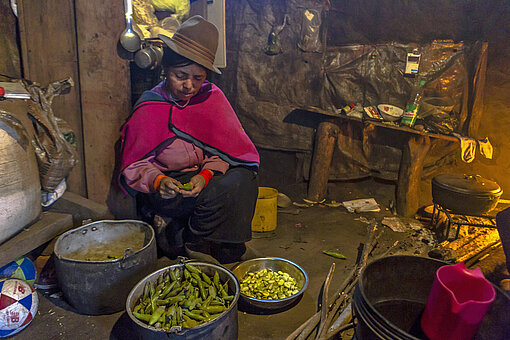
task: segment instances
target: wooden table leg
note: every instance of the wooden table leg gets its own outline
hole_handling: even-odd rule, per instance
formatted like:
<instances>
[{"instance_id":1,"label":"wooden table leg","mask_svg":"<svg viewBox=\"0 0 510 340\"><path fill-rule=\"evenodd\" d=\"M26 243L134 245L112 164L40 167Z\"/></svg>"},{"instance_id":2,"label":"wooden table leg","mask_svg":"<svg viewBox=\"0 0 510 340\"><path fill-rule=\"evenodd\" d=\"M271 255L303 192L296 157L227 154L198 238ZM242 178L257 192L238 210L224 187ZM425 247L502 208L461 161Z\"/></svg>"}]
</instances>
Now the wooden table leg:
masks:
<instances>
[{"instance_id":1,"label":"wooden table leg","mask_svg":"<svg viewBox=\"0 0 510 340\"><path fill-rule=\"evenodd\" d=\"M333 154L334 147L339 130L339 127L335 124L327 121L319 124L316 134L316 140L312 159L310 179L308 187L307 199L314 201L319 201L325 198L327 190L327 186L329 170Z\"/></svg>"},{"instance_id":2,"label":"wooden table leg","mask_svg":"<svg viewBox=\"0 0 510 340\"><path fill-rule=\"evenodd\" d=\"M430 148L430 138L425 135L419 135L415 136L411 136L402 151L402 157L399 171L396 196L396 203L397 213L402 216L409 217L414 216L419 207L419 184L422 172L424 160Z\"/></svg>"}]
</instances>

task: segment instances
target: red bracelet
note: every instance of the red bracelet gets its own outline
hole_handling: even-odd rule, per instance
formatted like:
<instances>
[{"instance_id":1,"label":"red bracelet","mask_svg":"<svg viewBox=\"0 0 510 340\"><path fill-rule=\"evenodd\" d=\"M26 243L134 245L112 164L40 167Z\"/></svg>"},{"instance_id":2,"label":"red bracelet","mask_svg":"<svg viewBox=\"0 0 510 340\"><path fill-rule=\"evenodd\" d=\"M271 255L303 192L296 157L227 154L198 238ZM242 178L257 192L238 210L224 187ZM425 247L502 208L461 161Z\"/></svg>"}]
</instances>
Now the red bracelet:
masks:
<instances>
[{"instance_id":1,"label":"red bracelet","mask_svg":"<svg viewBox=\"0 0 510 340\"><path fill-rule=\"evenodd\" d=\"M210 180L213 176L213 172L211 170L207 170L205 169L201 171L201 172L197 174L200 175L205 179L204 189L205 188Z\"/></svg>"}]
</instances>

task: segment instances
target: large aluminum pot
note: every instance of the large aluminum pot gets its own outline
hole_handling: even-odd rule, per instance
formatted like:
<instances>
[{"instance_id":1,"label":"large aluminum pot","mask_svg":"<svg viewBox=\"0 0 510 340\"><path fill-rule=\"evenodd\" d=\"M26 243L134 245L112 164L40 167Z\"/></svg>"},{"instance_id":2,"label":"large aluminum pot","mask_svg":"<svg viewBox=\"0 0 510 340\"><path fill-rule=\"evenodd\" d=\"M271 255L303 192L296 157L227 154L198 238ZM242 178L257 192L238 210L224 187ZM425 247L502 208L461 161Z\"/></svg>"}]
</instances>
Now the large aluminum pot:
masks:
<instances>
[{"instance_id":1,"label":"large aluminum pot","mask_svg":"<svg viewBox=\"0 0 510 340\"><path fill-rule=\"evenodd\" d=\"M67 301L81 313L92 315L108 314L120 311L124 309L126 298L132 288L138 281L156 268L157 254L154 231L152 227L145 222L134 220L122 220L118 221L104 220L91 223L69 231L60 236L55 244L56 268L59 285Z\"/></svg>"},{"instance_id":2,"label":"large aluminum pot","mask_svg":"<svg viewBox=\"0 0 510 340\"><path fill-rule=\"evenodd\" d=\"M30 142L29 134L20 120L0 108L0 230L0 244L36 220L41 212L41 192L38 167L33 148Z\"/></svg>"},{"instance_id":3,"label":"large aluminum pot","mask_svg":"<svg viewBox=\"0 0 510 340\"><path fill-rule=\"evenodd\" d=\"M238 333L238 320L237 309L240 292L240 283L234 274L226 268L218 265L202 262L187 262L200 269L203 272L211 276L217 271L221 282L228 282L229 290L235 292L235 296L229 308L218 317L208 322L193 328L185 328L175 327L170 331L166 331L162 329L149 326L136 318L132 313L134 307L143 293L144 286L148 282L155 283L160 275L169 269L182 269L185 264L178 264L163 268L149 275L140 281L133 289L129 295L126 302L126 309L129 316L136 326L136 329L138 338L146 340L172 339L187 340L199 340L203 339L214 340L233 340L237 339Z\"/></svg>"},{"instance_id":4,"label":"large aluminum pot","mask_svg":"<svg viewBox=\"0 0 510 340\"><path fill-rule=\"evenodd\" d=\"M436 176L432 180L432 194L434 203L438 204L442 207L450 210L455 213L470 215L483 215L495 208L503 192L500 186L495 182L484 178L478 175L448 174L441 174Z\"/></svg>"}]
</instances>

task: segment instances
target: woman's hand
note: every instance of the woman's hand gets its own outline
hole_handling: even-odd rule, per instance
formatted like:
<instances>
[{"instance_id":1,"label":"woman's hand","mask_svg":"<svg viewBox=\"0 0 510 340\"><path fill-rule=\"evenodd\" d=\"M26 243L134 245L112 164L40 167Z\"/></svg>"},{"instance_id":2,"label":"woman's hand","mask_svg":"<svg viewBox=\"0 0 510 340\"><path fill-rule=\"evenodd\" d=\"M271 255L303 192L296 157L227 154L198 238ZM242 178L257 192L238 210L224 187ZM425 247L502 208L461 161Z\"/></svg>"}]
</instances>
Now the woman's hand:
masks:
<instances>
[{"instance_id":1,"label":"woman's hand","mask_svg":"<svg viewBox=\"0 0 510 340\"><path fill-rule=\"evenodd\" d=\"M203 189L205 185L205 178L201 175L195 175L195 176L191 178L189 182L192 186L193 187L191 191L181 190L180 191L183 197L195 197L199 195L199 194Z\"/></svg>"},{"instance_id":2,"label":"woman's hand","mask_svg":"<svg viewBox=\"0 0 510 340\"><path fill-rule=\"evenodd\" d=\"M159 188L159 193L163 199L169 199L174 198L177 194L183 192L177 187L181 185L181 184L182 183L177 180L170 177L163 177L161 180Z\"/></svg>"}]
</instances>

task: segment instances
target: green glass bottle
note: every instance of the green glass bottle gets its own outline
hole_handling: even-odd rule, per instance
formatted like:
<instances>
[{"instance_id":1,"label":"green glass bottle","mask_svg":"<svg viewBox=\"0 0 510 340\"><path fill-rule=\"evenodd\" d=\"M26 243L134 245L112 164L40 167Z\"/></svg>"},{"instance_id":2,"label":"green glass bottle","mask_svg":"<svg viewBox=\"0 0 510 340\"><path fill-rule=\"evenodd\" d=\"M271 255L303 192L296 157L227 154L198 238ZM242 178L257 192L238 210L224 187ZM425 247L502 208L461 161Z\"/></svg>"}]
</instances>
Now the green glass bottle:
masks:
<instances>
[{"instance_id":1,"label":"green glass bottle","mask_svg":"<svg viewBox=\"0 0 510 340\"><path fill-rule=\"evenodd\" d=\"M414 87L411 93L410 100L406 106L401 121L401 125L403 125L411 127L415 124L423 95L423 86L425 85L425 81L419 81L417 86Z\"/></svg>"}]
</instances>

